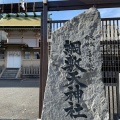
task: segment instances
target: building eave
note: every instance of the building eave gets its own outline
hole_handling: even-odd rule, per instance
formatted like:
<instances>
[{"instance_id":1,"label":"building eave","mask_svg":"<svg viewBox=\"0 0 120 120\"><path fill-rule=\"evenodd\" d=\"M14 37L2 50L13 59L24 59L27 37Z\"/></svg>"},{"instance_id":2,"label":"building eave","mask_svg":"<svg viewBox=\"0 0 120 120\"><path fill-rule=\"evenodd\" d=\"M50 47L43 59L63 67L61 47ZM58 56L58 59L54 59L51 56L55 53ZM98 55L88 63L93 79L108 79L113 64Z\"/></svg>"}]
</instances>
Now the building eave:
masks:
<instances>
[{"instance_id":1,"label":"building eave","mask_svg":"<svg viewBox=\"0 0 120 120\"><path fill-rule=\"evenodd\" d=\"M25 43L5 43L1 45L6 48L7 47L13 46L14 47L21 47L22 48L27 47L29 46Z\"/></svg>"},{"instance_id":2,"label":"building eave","mask_svg":"<svg viewBox=\"0 0 120 120\"><path fill-rule=\"evenodd\" d=\"M41 26L0 26L0 29L3 30L19 30L23 29L30 30L40 30L41 28Z\"/></svg>"}]
</instances>

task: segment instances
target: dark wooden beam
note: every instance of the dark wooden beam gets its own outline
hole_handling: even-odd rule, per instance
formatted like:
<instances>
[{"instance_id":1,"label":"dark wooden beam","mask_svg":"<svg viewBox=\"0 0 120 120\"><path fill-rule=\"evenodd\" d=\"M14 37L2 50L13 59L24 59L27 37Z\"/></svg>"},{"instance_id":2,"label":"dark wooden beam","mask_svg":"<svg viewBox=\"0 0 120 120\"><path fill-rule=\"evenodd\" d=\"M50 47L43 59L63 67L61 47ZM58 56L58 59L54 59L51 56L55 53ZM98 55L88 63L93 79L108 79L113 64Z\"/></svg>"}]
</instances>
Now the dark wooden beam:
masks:
<instances>
[{"instance_id":1,"label":"dark wooden beam","mask_svg":"<svg viewBox=\"0 0 120 120\"><path fill-rule=\"evenodd\" d=\"M97 8L109 8L120 7L120 0L108 0L110 1L106 0L70 0L66 1L60 1L54 2L56 1L50 2L49 3L49 11L53 11L57 10L55 11L59 10L57 11L64 10L76 10L83 9L87 9L94 6Z\"/></svg>"},{"instance_id":2,"label":"dark wooden beam","mask_svg":"<svg viewBox=\"0 0 120 120\"><path fill-rule=\"evenodd\" d=\"M120 0L70 0L66 1L49 1L48 4L48 11L57 11L70 10L74 10L87 9L93 6L95 6L97 8L111 8L120 7ZM21 9L20 10L19 12L18 5L19 7L20 3L14 3L13 5L13 9L11 10L11 4L1 4L1 8L5 9L4 10L3 13L11 13L12 10L13 13L22 12L26 12ZM43 3L41 2L36 2L35 5L35 12L42 12L43 8ZM27 4L27 12L33 12L33 10L34 2L29 2L24 4Z\"/></svg>"},{"instance_id":3,"label":"dark wooden beam","mask_svg":"<svg viewBox=\"0 0 120 120\"><path fill-rule=\"evenodd\" d=\"M47 4L44 4L43 6L43 10L42 25L42 30L41 28L42 32L42 36L41 45L41 49L40 54L41 52L41 56L40 60L41 58L40 65L40 97L39 101L40 99L39 104L39 118L41 118L41 115L43 106L43 102L45 89L47 77L48 69L48 49L47 34L47 23L48 17L47 19L48 13L48 8Z\"/></svg>"},{"instance_id":4,"label":"dark wooden beam","mask_svg":"<svg viewBox=\"0 0 120 120\"><path fill-rule=\"evenodd\" d=\"M40 74L39 79L40 83L39 92L39 118L41 118L42 108L43 101L42 96L42 78L43 72L42 74L43 70L42 72L43 67L42 62L43 64L43 11L41 14L41 28L40 35L41 33L40 47Z\"/></svg>"}]
</instances>

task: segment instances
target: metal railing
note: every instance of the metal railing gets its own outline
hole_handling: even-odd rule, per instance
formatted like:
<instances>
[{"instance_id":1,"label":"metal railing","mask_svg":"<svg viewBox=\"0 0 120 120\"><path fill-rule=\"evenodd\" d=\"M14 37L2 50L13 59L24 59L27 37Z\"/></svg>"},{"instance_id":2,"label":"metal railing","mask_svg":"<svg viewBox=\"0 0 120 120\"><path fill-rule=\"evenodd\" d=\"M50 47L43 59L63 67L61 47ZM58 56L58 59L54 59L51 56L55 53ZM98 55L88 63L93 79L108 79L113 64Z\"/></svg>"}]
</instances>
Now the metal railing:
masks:
<instances>
[{"instance_id":1,"label":"metal railing","mask_svg":"<svg viewBox=\"0 0 120 120\"><path fill-rule=\"evenodd\" d=\"M39 66L23 66L21 70L22 72L22 76L25 77L39 77L39 71L40 73L39 69Z\"/></svg>"},{"instance_id":2,"label":"metal railing","mask_svg":"<svg viewBox=\"0 0 120 120\"><path fill-rule=\"evenodd\" d=\"M119 79L120 65L120 18L103 18L101 22L102 35L101 42L101 52L103 60L102 63L103 81L105 84L106 97L108 98L109 108L109 116L110 120L114 120L117 119L117 114L119 117L120 113L119 108L120 110L119 101Z\"/></svg>"}]
</instances>

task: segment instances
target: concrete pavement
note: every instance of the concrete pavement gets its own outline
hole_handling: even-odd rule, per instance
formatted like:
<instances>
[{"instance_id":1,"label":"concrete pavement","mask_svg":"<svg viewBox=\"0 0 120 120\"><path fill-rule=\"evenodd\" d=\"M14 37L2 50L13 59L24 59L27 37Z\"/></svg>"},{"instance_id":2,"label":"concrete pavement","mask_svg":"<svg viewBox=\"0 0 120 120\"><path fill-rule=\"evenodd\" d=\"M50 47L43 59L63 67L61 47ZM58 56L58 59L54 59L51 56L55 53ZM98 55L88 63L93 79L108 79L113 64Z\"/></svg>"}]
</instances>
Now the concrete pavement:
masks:
<instances>
[{"instance_id":1,"label":"concrete pavement","mask_svg":"<svg viewBox=\"0 0 120 120\"><path fill-rule=\"evenodd\" d=\"M32 79L14 80L0 80L0 119L6 120L7 119L23 119L36 120L38 118L38 114L39 106L38 108L39 98L39 80L35 78L36 79Z\"/></svg>"}]
</instances>

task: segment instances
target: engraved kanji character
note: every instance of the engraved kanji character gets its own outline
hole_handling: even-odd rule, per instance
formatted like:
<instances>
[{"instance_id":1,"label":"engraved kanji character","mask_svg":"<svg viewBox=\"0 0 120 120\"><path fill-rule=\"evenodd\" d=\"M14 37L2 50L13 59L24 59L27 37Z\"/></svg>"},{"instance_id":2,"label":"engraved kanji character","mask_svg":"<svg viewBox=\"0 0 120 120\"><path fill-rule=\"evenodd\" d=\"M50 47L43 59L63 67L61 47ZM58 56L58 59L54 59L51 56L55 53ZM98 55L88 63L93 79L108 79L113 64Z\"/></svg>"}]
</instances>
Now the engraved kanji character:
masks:
<instances>
[{"instance_id":1,"label":"engraved kanji character","mask_svg":"<svg viewBox=\"0 0 120 120\"><path fill-rule=\"evenodd\" d=\"M83 91L78 88L80 88L79 85L76 85L76 89L77 90L73 91L73 87L71 86L68 87L69 91L69 92L64 93L67 97L66 102L68 100L72 101L73 99L73 97L78 99L78 104L83 93Z\"/></svg>"},{"instance_id":2,"label":"engraved kanji character","mask_svg":"<svg viewBox=\"0 0 120 120\"><path fill-rule=\"evenodd\" d=\"M69 57L66 57L65 64L66 62L66 66L61 68L65 70L66 70L70 72L71 72L76 68L80 70L82 72L86 72L86 70L81 67L80 66L79 62L81 61L81 58L76 59L78 58L77 57L72 55L69 55Z\"/></svg>"},{"instance_id":3,"label":"engraved kanji character","mask_svg":"<svg viewBox=\"0 0 120 120\"><path fill-rule=\"evenodd\" d=\"M64 109L65 111L66 113L67 111L67 115L66 116L70 115L71 118L83 117L86 118L88 117L84 114L80 114L80 111L84 109L79 105L81 104L76 104L76 108L73 107L73 102L68 102L70 105L70 107Z\"/></svg>"},{"instance_id":4,"label":"engraved kanji character","mask_svg":"<svg viewBox=\"0 0 120 120\"><path fill-rule=\"evenodd\" d=\"M88 87L86 85L78 81L80 80L77 80L81 78L82 77L78 76L78 72L76 71L72 72L68 72L68 73L70 76L71 77L66 77L66 78L69 82L70 83L65 85L65 86L69 86L69 85L73 84L74 81L79 85L82 87Z\"/></svg>"},{"instance_id":5,"label":"engraved kanji character","mask_svg":"<svg viewBox=\"0 0 120 120\"><path fill-rule=\"evenodd\" d=\"M67 111L67 115L66 116L70 115L71 118L73 118L73 113L74 115L75 111L73 107L73 102L68 102L70 105L70 107L64 109L65 111L66 113Z\"/></svg>"},{"instance_id":6,"label":"engraved kanji character","mask_svg":"<svg viewBox=\"0 0 120 120\"><path fill-rule=\"evenodd\" d=\"M82 117L86 118L88 117L84 114L80 114L80 111L84 109L79 105L81 104L76 104L76 108L74 108L74 109L77 114L72 115L74 116L74 118Z\"/></svg>"},{"instance_id":7,"label":"engraved kanji character","mask_svg":"<svg viewBox=\"0 0 120 120\"><path fill-rule=\"evenodd\" d=\"M74 53L76 53L80 55L81 55L80 46L81 45L80 41L72 42L68 40L66 40L65 43L64 48L65 46L65 51L64 52L66 55Z\"/></svg>"}]
</instances>

